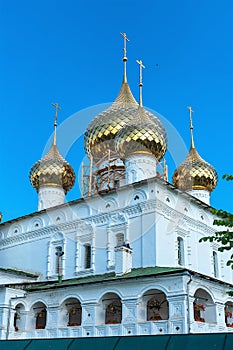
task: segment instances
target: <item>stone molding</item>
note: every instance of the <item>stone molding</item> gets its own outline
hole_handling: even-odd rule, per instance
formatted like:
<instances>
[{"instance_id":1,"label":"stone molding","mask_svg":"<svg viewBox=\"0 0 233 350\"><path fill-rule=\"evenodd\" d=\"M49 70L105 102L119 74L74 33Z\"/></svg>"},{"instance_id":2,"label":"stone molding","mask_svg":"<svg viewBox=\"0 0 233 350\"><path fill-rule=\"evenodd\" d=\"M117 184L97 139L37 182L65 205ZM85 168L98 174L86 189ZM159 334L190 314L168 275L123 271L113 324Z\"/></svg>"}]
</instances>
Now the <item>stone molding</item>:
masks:
<instances>
[{"instance_id":1,"label":"stone molding","mask_svg":"<svg viewBox=\"0 0 233 350\"><path fill-rule=\"evenodd\" d=\"M114 226L127 224L127 220L146 213L157 212L155 213L161 215L170 220L178 222L176 226L188 228L201 233L211 235L217 230L202 222L198 221L179 211L169 206L165 203L158 199L153 199L151 200L147 200L134 205L129 206L106 213L97 214L83 219L78 219L74 221L65 222L40 228L36 230L20 233L0 240L0 249L6 248L22 243L30 241L34 241L53 234L60 231L66 234L78 231L82 231L91 230L92 233L94 227L103 226L114 227Z\"/></svg>"}]
</instances>

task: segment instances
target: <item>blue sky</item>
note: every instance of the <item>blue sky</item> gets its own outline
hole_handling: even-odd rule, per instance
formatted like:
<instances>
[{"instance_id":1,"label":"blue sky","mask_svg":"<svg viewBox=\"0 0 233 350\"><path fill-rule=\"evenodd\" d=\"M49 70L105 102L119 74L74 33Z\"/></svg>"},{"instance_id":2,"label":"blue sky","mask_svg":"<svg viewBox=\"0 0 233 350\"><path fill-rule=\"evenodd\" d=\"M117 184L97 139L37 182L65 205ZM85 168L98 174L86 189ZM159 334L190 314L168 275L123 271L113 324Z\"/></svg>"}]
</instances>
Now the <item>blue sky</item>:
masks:
<instances>
[{"instance_id":1,"label":"blue sky","mask_svg":"<svg viewBox=\"0 0 233 350\"><path fill-rule=\"evenodd\" d=\"M52 102L57 102L63 107L59 115L58 146L77 173L84 155L82 136L89 119L117 96L122 80L122 67L123 43L119 32L126 32L130 40L127 50L128 62L128 80L133 94L138 98L138 67L135 60L142 59L146 67L143 78L144 82L143 99L144 105L161 114L185 144L187 149L178 150L174 161L172 134L169 141L170 147L167 157L169 165L169 178L170 182L175 167L185 156L190 143L189 128L189 118L186 106L191 105L195 111L193 117L195 144L200 155L215 167L219 175L219 182L211 197L211 203L214 207L233 211L233 184L220 179L224 173L233 173L233 4L231 0L218 1L214 0L147 0L143 2L136 0L77 1L67 0L32 1L0 0L0 9L1 53L0 57L1 147L1 186L0 207L4 221L33 212L37 210L37 194L30 184L28 176L31 167L42 155L53 130L53 112ZM75 186L67 196L68 200L80 198L78 180Z\"/></svg>"}]
</instances>

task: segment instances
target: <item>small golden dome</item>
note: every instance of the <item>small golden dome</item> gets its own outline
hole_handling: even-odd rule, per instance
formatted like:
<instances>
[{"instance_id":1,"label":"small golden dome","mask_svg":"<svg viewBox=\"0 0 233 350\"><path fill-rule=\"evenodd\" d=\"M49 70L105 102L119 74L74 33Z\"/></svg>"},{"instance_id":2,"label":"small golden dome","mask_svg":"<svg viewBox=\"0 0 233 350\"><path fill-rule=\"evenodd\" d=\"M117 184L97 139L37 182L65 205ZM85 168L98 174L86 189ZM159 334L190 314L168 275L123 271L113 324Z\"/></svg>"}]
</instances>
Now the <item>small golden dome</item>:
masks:
<instances>
[{"instance_id":1,"label":"small golden dome","mask_svg":"<svg viewBox=\"0 0 233 350\"><path fill-rule=\"evenodd\" d=\"M180 189L185 191L194 189L198 189L207 190L210 192L216 187L218 179L218 175L213 166L208 163L202 159L196 150L194 144L193 131L192 116L193 112L192 107L188 106L187 108L190 113L190 127L191 145L189 153L184 161L175 171L172 179L175 186Z\"/></svg>"},{"instance_id":2,"label":"small golden dome","mask_svg":"<svg viewBox=\"0 0 233 350\"><path fill-rule=\"evenodd\" d=\"M207 190L211 192L217 185L218 177L217 173L213 167L208 163L201 158L195 148L191 147L187 157L184 161L175 171L172 179L175 186L180 189L186 191L186 190L199 189Z\"/></svg>"},{"instance_id":3,"label":"small golden dome","mask_svg":"<svg viewBox=\"0 0 233 350\"><path fill-rule=\"evenodd\" d=\"M65 193L69 191L73 186L75 182L75 173L72 167L65 160L61 155L56 145L57 144L53 144L47 154L40 160L34 164L30 171L30 181L33 187L38 191L40 187L45 186L51 186L60 187L64 189Z\"/></svg>"},{"instance_id":4,"label":"small golden dome","mask_svg":"<svg viewBox=\"0 0 233 350\"><path fill-rule=\"evenodd\" d=\"M146 110L140 105L135 112L134 110L134 119L132 120L120 130L116 138L115 146L120 158L124 159L131 155L140 153L149 154L155 156L158 161L163 157L166 151L167 147L167 138L165 130L160 121L153 114Z\"/></svg>"},{"instance_id":5,"label":"small golden dome","mask_svg":"<svg viewBox=\"0 0 233 350\"><path fill-rule=\"evenodd\" d=\"M135 117L135 112L138 108L138 104L133 96L128 83L124 81L122 84L120 91L115 101L109 108L102 112L93 119L87 128L84 138L84 144L85 150L88 155L93 157L93 161L96 163L101 159L107 156L110 149L113 155L116 153L114 144L117 133L128 123Z\"/></svg>"}]
</instances>

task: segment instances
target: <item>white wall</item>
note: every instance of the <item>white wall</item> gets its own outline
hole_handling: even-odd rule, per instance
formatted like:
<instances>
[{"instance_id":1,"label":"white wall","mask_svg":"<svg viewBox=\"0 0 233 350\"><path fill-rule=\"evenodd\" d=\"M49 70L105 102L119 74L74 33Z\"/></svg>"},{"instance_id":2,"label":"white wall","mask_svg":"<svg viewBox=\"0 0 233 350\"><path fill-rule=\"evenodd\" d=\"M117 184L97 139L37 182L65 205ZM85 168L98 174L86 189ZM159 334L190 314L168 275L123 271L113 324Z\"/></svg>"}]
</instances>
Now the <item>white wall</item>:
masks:
<instances>
[{"instance_id":1,"label":"white wall","mask_svg":"<svg viewBox=\"0 0 233 350\"><path fill-rule=\"evenodd\" d=\"M187 194L183 194L172 187L157 179L153 179L121 188L116 191L112 191L104 195L98 195L51 209L33 214L11 222L0 225L0 266L22 269L26 271L39 273L41 281L47 278L50 259L54 258L53 253L49 257L49 248L51 241L56 240L56 235L61 235L64 245L63 268L64 278L72 278L80 275L93 273L100 274L114 270L114 252L115 238L118 233L124 233L125 238L133 249L133 268L152 266L177 266L177 236L181 235L184 240L185 252L185 267L190 269L213 277L213 265L212 252L218 248L217 244L199 243L199 238L213 234L216 230L212 223L214 218L208 208ZM225 266L225 259L229 258L229 254L218 253L219 267L219 278L232 283L232 272L230 268ZM92 268L87 271L83 270L82 261L82 246L86 243L92 244Z\"/></svg>"}]
</instances>

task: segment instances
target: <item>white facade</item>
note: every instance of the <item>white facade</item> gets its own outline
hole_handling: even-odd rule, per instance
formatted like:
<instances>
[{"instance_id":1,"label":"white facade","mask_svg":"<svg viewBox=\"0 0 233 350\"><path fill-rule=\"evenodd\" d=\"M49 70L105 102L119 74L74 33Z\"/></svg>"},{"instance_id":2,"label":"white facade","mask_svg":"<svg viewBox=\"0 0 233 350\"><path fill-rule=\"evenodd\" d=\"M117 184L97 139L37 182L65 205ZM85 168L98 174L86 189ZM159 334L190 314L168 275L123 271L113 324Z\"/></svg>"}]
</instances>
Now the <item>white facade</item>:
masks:
<instances>
[{"instance_id":1,"label":"white facade","mask_svg":"<svg viewBox=\"0 0 233 350\"><path fill-rule=\"evenodd\" d=\"M52 338L129 335L174 334L225 332L233 330L233 298L229 297L228 291L233 291L233 271L225 265L230 256L230 252L219 253L217 243L198 243L201 238L213 235L217 229L213 224L214 218L209 205L209 193L216 187L217 175L215 169L198 155L193 142L186 161L176 171L176 187L164 180L158 172L158 164L166 152L167 140L165 129L157 118L137 104L130 90L126 77L126 45L124 48L124 80L118 96L115 101L107 110L102 112L89 124L83 141L92 166L92 160L98 168L97 172L90 172L88 193L99 193L64 204L65 195L73 186L75 179L74 169L62 158L56 145L56 118L54 124L54 142L48 153L31 168L30 175L31 184L38 192L38 212L0 224L0 339ZM117 147L116 136L119 130L123 130L121 142ZM135 122L135 116L140 118L136 120L136 126L127 130L127 126ZM54 104L57 113L59 104ZM167 176L166 165L163 175ZM188 190L183 192L177 188Z\"/></svg>"},{"instance_id":2,"label":"white facade","mask_svg":"<svg viewBox=\"0 0 233 350\"><path fill-rule=\"evenodd\" d=\"M1 339L48 337L102 336L115 335L205 332L224 332L232 330L230 318L227 326L224 314L226 310L233 311L233 302L227 293L232 287L233 278L232 271L225 263L230 253L219 253L217 243L199 243L200 238L213 234L216 230L212 223L214 218L208 205L187 194L180 191L161 179L153 178L108 192L72 202L1 224L0 231L1 269L11 268L11 276L1 278L0 309ZM106 309L109 303L117 299L121 308L121 318L119 323L106 323ZM80 303L81 311L81 325L69 326L69 304ZM160 319L148 319L148 314L154 308L148 309L147 303L150 298L162 298L160 302L165 301L158 311ZM46 326L41 329L36 329L36 312L41 309L46 310ZM194 319L194 301L199 304L199 300L206 310L201 310L203 322ZM62 283L58 283L58 258L56 254L58 247L64 253L61 258ZM18 270L22 270L32 275L19 276ZM16 312L20 314L20 318L15 320ZM7 273L2 270L1 274Z\"/></svg>"}]
</instances>

